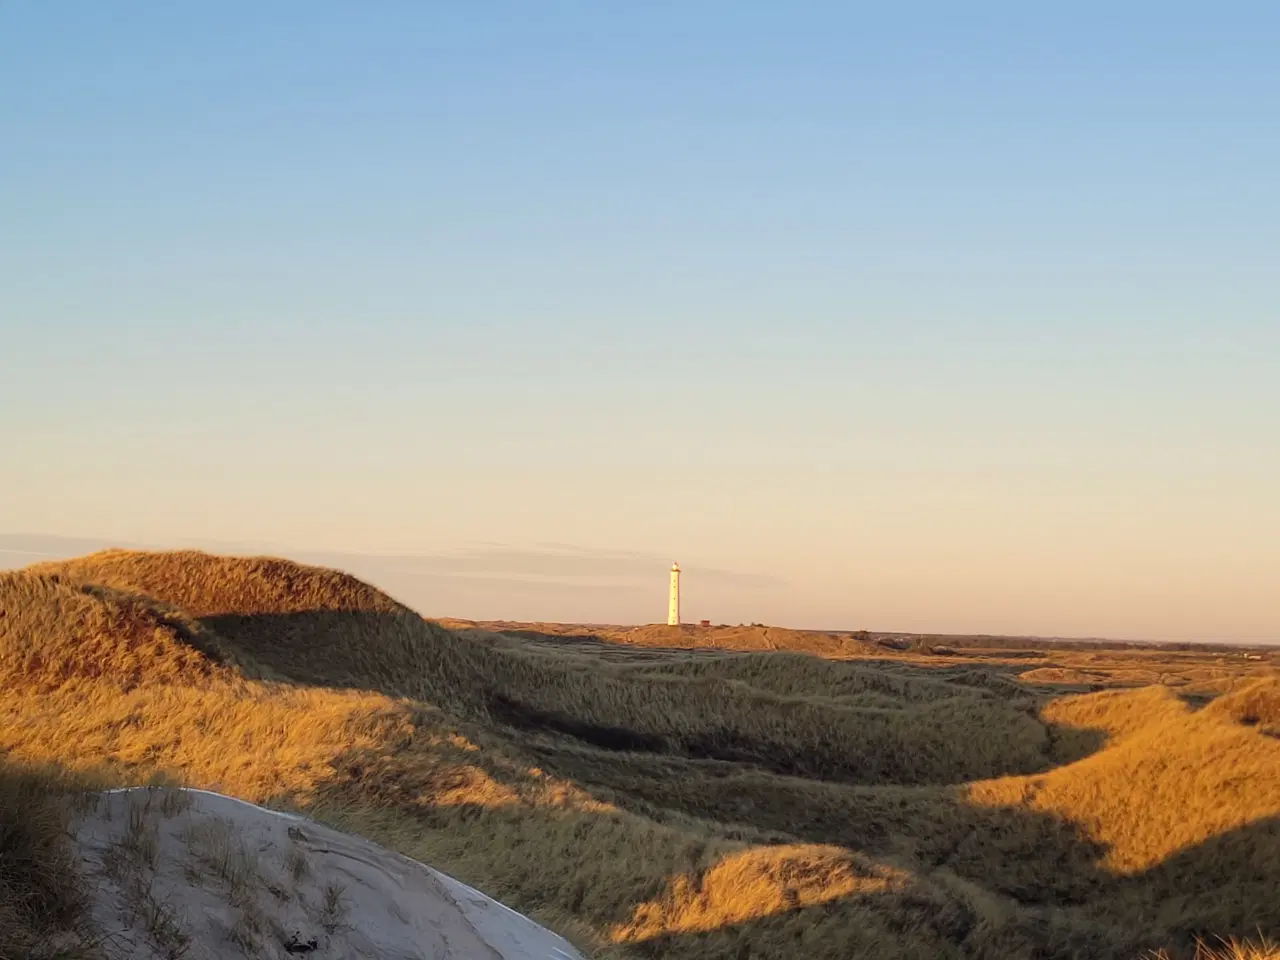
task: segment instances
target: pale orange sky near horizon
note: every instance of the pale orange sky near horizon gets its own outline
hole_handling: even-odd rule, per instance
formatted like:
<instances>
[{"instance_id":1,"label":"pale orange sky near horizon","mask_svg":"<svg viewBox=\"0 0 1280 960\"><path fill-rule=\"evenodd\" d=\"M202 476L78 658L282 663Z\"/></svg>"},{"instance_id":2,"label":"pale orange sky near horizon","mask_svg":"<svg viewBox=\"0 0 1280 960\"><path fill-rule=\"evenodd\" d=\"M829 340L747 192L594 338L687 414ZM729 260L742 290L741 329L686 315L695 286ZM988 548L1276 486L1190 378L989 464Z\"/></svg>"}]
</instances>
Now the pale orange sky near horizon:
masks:
<instances>
[{"instance_id":1,"label":"pale orange sky near horizon","mask_svg":"<svg viewBox=\"0 0 1280 960\"><path fill-rule=\"evenodd\" d=\"M970 532L953 525L957 545L944 552L935 548L944 538L901 538L893 550L869 551L858 564L823 568L818 556L802 564L727 556L718 563L692 550L681 557L685 619L719 622L761 622L801 627L943 633L978 633L1164 640L1276 642L1280 637L1269 624L1275 613L1268 582L1248 576L1259 560L1232 546L1216 554L1200 553L1193 562L1156 537L1141 553L1124 544L1122 530L1110 543L1098 545L1082 532L1057 543L1058 565L1041 563L1037 531L1028 528L1024 542L987 539L987 550L971 550L963 545ZM472 544L432 551L376 553L205 538L57 538L0 536L0 568L116 545L158 548L192 546L223 552L276 554L347 569L382 587L429 616L581 622L660 622L667 561L658 552L622 552L557 545Z\"/></svg>"},{"instance_id":2,"label":"pale orange sky near horizon","mask_svg":"<svg viewBox=\"0 0 1280 960\"><path fill-rule=\"evenodd\" d=\"M693 4L249 4L220 4L0 5L0 534L81 537L95 542L264 544L273 553L340 558L428 615L627 622L664 620L669 562L682 563L688 617L834 628L1249 641L1280 641L1280 87L1280 5L1224 13L1213 6L1010 4L997 17L879 5Z\"/></svg>"},{"instance_id":3,"label":"pale orange sky near horizon","mask_svg":"<svg viewBox=\"0 0 1280 960\"><path fill-rule=\"evenodd\" d=\"M153 402L167 380L144 356L130 364L134 377L74 414L41 407L1 424L6 457L0 461L0 532L47 534L162 546L216 541L267 545L270 553L365 555L365 574L429 616L650 623L665 617L665 570L674 558L684 569L688 618L834 628L1272 642L1280 638L1280 514L1275 452L1210 406L1260 391L1248 378L1210 398L1201 387L1172 394L1159 422L1142 405L1115 403L1087 428L1059 410L1057 389L1026 390L1017 411L970 393L904 387L890 413L874 390L836 382L798 383L772 407L741 391L740 405L702 404L699 384L669 386L662 396L623 381L588 403L553 386L527 396L469 397L461 380L448 384L469 399L466 413L404 406L405 384L373 385L337 404L317 390L276 393L265 380L250 386L253 405L211 403L199 365L171 401ZM578 570L572 576L512 575L482 560L486 550L547 552L539 544L560 544L588 559L632 555L653 565L652 584L634 568L621 578ZM459 557L478 552L463 570L411 574L381 558L399 554ZM679 441L679 458L642 452L670 450L666 429ZM739 576L709 583L698 572L709 568Z\"/></svg>"}]
</instances>

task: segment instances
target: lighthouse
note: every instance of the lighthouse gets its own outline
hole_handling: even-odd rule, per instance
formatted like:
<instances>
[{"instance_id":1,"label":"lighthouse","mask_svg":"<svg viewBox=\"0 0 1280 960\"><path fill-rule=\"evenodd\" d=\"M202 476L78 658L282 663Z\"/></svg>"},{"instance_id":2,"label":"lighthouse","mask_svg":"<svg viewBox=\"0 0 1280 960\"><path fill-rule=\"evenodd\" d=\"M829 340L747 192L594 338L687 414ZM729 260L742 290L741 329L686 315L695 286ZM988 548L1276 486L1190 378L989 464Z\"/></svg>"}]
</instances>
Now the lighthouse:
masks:
<instances>
[{"instance_id":1,"label":"lighthouse","mask_svg":"<svg viewBox=\"0 0 1280 960\"><path fill-rule=\"evenodd\" d=\"M680 590L679 586L680 570L678 563L673 562L671 569L670 576L669 611L668 625L680 625Z\"/></svg>"}]
</instances>

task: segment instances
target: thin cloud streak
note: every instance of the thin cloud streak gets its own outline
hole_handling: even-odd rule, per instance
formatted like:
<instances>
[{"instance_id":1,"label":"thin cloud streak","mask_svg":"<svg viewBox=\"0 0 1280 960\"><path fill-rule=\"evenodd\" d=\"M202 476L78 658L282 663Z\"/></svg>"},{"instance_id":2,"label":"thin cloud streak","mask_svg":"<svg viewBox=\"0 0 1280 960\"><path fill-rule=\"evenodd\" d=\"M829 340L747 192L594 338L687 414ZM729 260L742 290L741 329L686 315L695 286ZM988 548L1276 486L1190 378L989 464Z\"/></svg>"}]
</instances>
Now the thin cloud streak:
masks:
<instances>
[{"instance_id":1,"label":"thin cloud streak","mask_svg":"<svg viewBox=\"0 0 1280 960\"><path fill-rule=\"evenodd\" d=\"M370 568L391 574L447 580L466 580L477 584L538 583L589 586L627 586L645 584L664 577L670 559L655 555L591 550L564 544L540 544L530 549L506 544L491 544L433 553L382 553L297 549L277 545L207 540L174 544L136 543L105 538L51 536L23 534L0 534L0 554L37 560L68 557L116 546L137 549L193 548L238 554L266 554L283 556L303 562L343 568ZM702 582L727 587L767 589L786 585L782 578L701 566L694 562L685 564Z\"/></svg>"}]
</instances>

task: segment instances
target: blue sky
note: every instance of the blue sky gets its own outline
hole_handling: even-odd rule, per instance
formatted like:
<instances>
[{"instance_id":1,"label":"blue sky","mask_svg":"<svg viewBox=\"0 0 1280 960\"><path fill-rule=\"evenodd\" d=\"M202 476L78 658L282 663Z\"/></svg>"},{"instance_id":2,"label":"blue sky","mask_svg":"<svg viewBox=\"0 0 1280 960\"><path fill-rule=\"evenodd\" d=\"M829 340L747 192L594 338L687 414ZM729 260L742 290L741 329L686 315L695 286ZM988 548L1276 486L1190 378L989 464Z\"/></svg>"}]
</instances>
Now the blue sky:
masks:
<instances>
[{"instance_id":1,"label":"blue sky","mask_svg":"<svg viewBox=\"0 0 1280 960\"><path fill-rule=\"evenodd\" d=\"M1280 640L1280 447L1280 75L1275 4L640 4L22 3L0 7L0 532L144 543L265 543L272 551L454 558L459 578L489 556L485 582L463 591L396 580L398 594L440 615L659 620L669 557L683 564L689 615L822 626ZM618 584L618 556L654 563L653 588L632 568ZM547 557L548 578L510 569L514 555ZM597 562L596 576L565 572L562 551Z\"/></svg>"}]
</instances>

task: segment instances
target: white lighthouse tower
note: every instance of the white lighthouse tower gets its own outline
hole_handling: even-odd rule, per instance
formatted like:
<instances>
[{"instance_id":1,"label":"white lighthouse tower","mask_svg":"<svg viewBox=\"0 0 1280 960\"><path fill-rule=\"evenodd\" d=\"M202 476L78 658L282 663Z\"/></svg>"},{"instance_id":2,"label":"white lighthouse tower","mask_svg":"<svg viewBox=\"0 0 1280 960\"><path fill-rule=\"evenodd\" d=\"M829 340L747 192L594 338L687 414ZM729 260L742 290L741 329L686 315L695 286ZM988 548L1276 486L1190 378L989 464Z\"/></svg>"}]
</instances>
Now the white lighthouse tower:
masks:
<instances>
[{"instance_id":1,"label":"white lighthouse tower","mask_svg":"<svg viewBox=\"0 0 1280 960\"><path fill-rule=\"evenodd\" d=\"M673 562L670 575L669 612L668 625L680 625L680 589L679 585L680 569L677 563Z\"/></svg>"}]
</instances>

